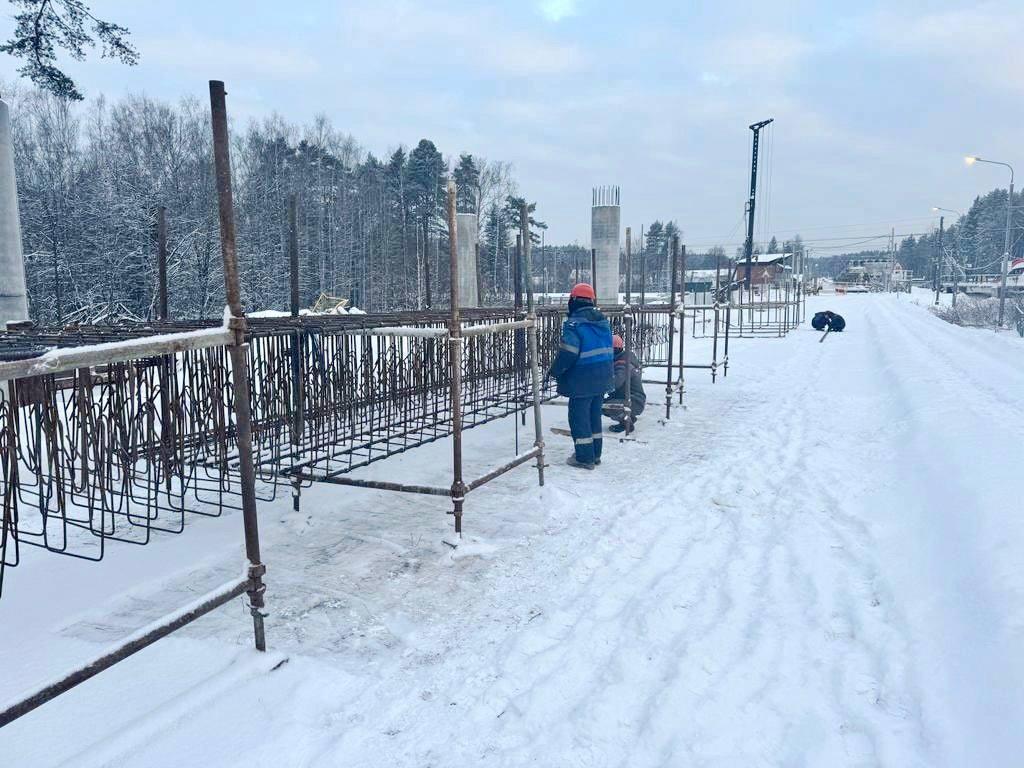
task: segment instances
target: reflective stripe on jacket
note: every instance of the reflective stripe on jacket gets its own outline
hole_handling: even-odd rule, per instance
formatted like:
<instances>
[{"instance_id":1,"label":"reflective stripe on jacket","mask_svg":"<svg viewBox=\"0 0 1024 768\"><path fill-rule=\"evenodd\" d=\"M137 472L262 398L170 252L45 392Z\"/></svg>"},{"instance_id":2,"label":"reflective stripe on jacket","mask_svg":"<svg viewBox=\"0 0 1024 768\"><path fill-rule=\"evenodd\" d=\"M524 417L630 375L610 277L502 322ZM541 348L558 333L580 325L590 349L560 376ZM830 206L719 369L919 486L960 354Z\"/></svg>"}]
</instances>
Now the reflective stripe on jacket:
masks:
<instances>
[{"instance_id":1,"label":"reflective stripe on jacket","mask_svg":"<svg viewBox=\"0 0 1024 768\"><path fill-rule=\"evenodd\" d=\"M557 380L559 394L570 397L583 397L603 395L610 391L613 385L613 356L611 328L608 321L600 311L593 307L587 306L570 315L563 323L561 343L550 372Z\"/></svg>"}]
</instances>

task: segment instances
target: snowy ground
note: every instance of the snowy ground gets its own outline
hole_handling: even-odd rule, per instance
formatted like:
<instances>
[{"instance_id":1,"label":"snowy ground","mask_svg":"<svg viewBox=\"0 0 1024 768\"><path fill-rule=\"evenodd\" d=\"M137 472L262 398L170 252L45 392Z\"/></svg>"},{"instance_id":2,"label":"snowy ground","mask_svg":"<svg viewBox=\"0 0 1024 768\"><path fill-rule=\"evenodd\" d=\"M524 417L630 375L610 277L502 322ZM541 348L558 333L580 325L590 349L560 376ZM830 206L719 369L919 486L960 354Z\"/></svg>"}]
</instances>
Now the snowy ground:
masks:
<instances>
[{"instance_id":1,"label":"snowy ground","mask_svg":"<svg viewBox=\"0 0 1024 768\"><path fill-rule=\"evenodd\" d=\"M1024 342L1013 335L949 326L903 295L818 296L807 310L834 308L848 319L848 332L819 341L806 325L786 338L735 341L729 377L713 386L703 372L689 376L686 410L659 426L656 386L635 443L609 445L600 471L586 475L560 465L569 441L548 434L553 464L543 490L529 468L513 472L468 499L465 544L454 552L440 540L451 528L444 500L324 487L306 492L299 516L284 501L262 508L271 653L254 653L242 602L217 612L0 731L0 763L11 768L55 766L523 766L1009 766L1024 754L1024 538L1019 489L1020 447L1024 429ZM96 565L36 552L11 572L0 608L0 700L5 700L236 574L241 557L239 519L203 520L146 548L121 546ZM443 443L373 467L374 476L447 483ZM471 476L512 454L513 423L470 432ZM547 408L548 423L565 423L564 409Z\"/></svg>"}]
</instances>

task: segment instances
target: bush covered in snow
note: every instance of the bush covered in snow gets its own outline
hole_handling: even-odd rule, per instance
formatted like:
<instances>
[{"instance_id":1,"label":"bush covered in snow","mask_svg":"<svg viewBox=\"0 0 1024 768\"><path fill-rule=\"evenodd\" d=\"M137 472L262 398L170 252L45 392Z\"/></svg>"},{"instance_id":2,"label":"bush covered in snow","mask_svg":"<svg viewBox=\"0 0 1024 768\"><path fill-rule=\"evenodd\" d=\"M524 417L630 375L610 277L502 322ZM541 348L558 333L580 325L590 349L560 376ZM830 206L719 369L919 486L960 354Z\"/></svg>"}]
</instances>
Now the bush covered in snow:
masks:
<instances>
[{"instance_id":1,"label":"bush covered in snow","mask_svg":"<svg viewBox=\"0 0 1024 768\"><path fill-rule=\"evenodd\" d=\"M993 298L977 299L961 297L955 306L946 306L930 307L931 311L945 321L958 325L972 327L995 327L998 317L998 300Z\"/></svg>"},{"instance_id":2,"label":"bush covered in snow","mask_svg":"<svg viewBox=\"0 0 1024 768\"><path fill-rule=\"evenodd\" d=\"M964 297L957 302L956 306L946 306L930 307L931 311L942 319L953 324L970 327L996 327L998 320L999 300L994 298L975 299ZM1005 323L1015 329L1024 337L1024 297L1007 297L1005 312Z\"/></svg>"}]
</instances>

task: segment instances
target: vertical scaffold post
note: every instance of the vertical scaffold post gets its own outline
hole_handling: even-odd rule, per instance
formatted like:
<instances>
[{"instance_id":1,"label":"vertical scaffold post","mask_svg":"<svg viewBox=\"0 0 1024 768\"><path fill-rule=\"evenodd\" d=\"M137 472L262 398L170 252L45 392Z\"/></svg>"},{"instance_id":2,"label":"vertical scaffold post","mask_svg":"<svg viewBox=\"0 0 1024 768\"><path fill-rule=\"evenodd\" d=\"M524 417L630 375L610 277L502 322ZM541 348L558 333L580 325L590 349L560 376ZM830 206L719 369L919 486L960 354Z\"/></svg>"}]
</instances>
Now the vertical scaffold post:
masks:
<instances>
[{"instance_id":1,"label":"vertical scaffold post","mask_svg":"<svg viewBox=\"0 0 1024 768\"><path fill-rule=\"evenodd\" d=\"M480 267L480 245L478 239L474 244L474 250L475 264L477 265L475 278L476 280L477 290L478 306L484 306L484 298L482 274L482 270Z\"/></svg>"},{"instance_id":2,"label":"vertical scaffold post","mask_svg":"<svg viewBox=\"0 0 1024 768\"><path fill-rule=\"evenodd\" d=\"M721 284L720 255L716 255L715 270L715 284L713 308L713 343L711 368L712 382L716 384L716 380L718 365L718 344L720 325L720 298Z\"/></svg>"},{"instance_id":3,"label":"vertical scaffold post","mask_svg":"<svg viewBox=\"0 0 1024 768\"><path fill-rule=\"evenodd\" d=\"M677 234L672 236L671 245L669 291L669 302L668 349L666 357L666 381L665 420L670 419L673 384L673 353L674 347L677 280L677 272L679 243Z\"/></svg>"},{"instance_id":4,"label":"vertical scaffold post","mask_svg":"<svg viewBox=\"0 0 1024 768\"><path fill-rule=\"evenodd\" d=\"M517 233L514 251L514 259L512 272L513 282L513 303L515 311L517 315L521 312L523 304L522 283L522 235Z\"/></svg>"},{"instance_id":5,"label":"vertical scaffold post","mask_svg":"<svg viewBox=\"0 0 1024 768\"><path fill-rule=\"evenodd\" d=\"M544 445L541 406L541 378L540 374L536 316L533 287L531 247L528 210L527 204L524 200L521 204L521 222L527 303L527 319L531 322L527 330L529 361L531 372L531 379L535 434L534 446L538 450L537 461L538 481L540 486L544 485Z\"/></svg>"},{"instance_id":6,"label":"vertical scaffold post","mask_svg":"<svg viewBox=\"0 0 1024 768\"><path fill-rule=\"evenodd\" d=\"M631 304L632 270L631 247L631 227L625 227L625 238L626 242L625 251L625 303L627 306Z\"/></svg>"},{"instance_id":7,"label":"vertical scaffold post","mask_svg":"<svg viewBox=\"0 0 1024 768\"><path fill-rule=\"evenodd\" d=\"M158 319L164 321L169 320L167 274L167 237L166 206L160 205L157 212L157 239L158 261Z\"/></svg>"},{"instance_id":8,"label":"vertical scaffold post","mask_svg":"<svg viewBox=\"0 0 1024 768\"><path fill-rule=\"evenodd\" d=\"M734 280L734 266L732 260L727 260L727 264L729 277L729 285L726 292L725 331L723 357L723 378L727 377L729 362L729 342L731 326L732 292L732 284Z\"/></svg>"},{"instance_id":9,"label":"vertical scaffold post","mask_svg":"<svg viewBox=\"0 0 1024 768\"><path fill-rule=\"evenodd\" d=\"M295 327L293 331L291 342L292 400L291 441L297 456L304 429L304 413L302 361L303 333L301 327ZM290 294L290 314L293 319L299 318L299 260L297 210L297 194L293 192L289 198L288 214L289 234ZM300 508L301 481L297 472L292 477L292 490L293 510L298 512Z\"/></svg>"},{"instance_id":10,"label":"vertical scaffold post","mask_svg":"<svg viewBox=\"0 0 1024 768\"><path fill-rule=\"evenodd\" d=\"M679 315L679 338L678 361L679 374L678 389L678 402L682 405L684 390L684 353L685 331L685 305L686 283L686 247L685 244L680 247L680 274L681 272Z\"/></svg>"},{"instance_id":11,"label":"vertical scaffold post","mask_svg":"<svg viewBox=\"0 0 1024 768\"><path fill-rule=\"evenodd\" d=\"M453 479L451 490L456 533L461 536L464 499L467 490L463 480L462 453L461 372L462 364L462 342L458 287L459 269L457 250L457 227L456 206L457 190L454 180L449 179L447 188L448 198L448 226L449 230L451 298L450 305L449 336L450 393L452 424L453 456Z\"/></svg>"},{"instance_id":12,"label":"vertical scaffold post","mask_svg":"<svg viewBox=\"0 0 1024 768\"><path fill-rule=\"evenodd\" d=\"M592 288L597 296L597 287L596 266L596 248L591 248L591 258L590 281Z\"/></svg>"},{"instance_id":13,"label":"vertical scaffold post","mask_svg":"<svg viewBox=\"0 0 1024 768\"><path fill-rule=\"evenodd\" d=\"M647 271L646 250L644 240L644 229L642 225L640 239L640 303L641 313L646 303L646 281Z\"/></svg>"},{"instance_id":14,"label":"vertical scaffold post","mask_svg":"<svg viewBox=\"0 0 1024 768\"><path fill-rule=\"evenodd\" d=\"M160 404L163 429L160 436L162 460L165 466L165 488L170 493L172 482L172 458L174 442L173 438L174 428L170 412L170 383L174 367L173 356L165 355L161 359L159 371L160 381ZM167 275L167 235L166 206L160 205L157 210L157 257L158 279L157 315L159 321L166 322L169 318L169 309ZM85 416L87 405L86 394L83 390L79 403L82 416L81 429L82 483L84 487L88 477L88 420ZM90 368L84 368L79 371L79 381L84 383L90 380Z\"/></svg>"},{"instance_id":15,"label":"vertical scaffold post","mask_svg":"<svg viewBox=\"0 0 1024 768\"><path fill-rule=\"evenodd\" d=\"M513 275L514 285L514 311L515 319L522 319L523 315L523 238L522 233L517 233L515 242ZM520 372L524 370L527 352L526 348L527 344L525 334L522 329L518 329L513 332L514 373L515 385L517 389L526 381L520 381ZM523 425L525 426L526 413L524 409L521 415Z\"/></svg>"},{"instance_id":16,"label":"vertical scaffold post","mask_svg":"<svg viewBox=\"0 0 1024 768\"><path fill-rule=\"evenodd\" d=\"M257 650L266 650L263 607L265 587L263 580L265 566L261 561L255 489L255 476L252 451L252 434L247 361L246 320L240 297L240 284L237 260L225 91L223 81L209 81L215 169L226 298L231 317L230 326L234 333L234 340L229 351L231 362L234 407L236 423L243 521L249 581L248 595L254 627L254 639Z\"/></svg>"},{"instance_id":17,"label":"vertical scaffold post","mask_svg":"<svg viewBox=\"0 0 1024 768\"><path fill-rule=\"evenodd\" d=\"M633 325L632 308L627 302L623 311L624 352L626 363L626 375L624 383L623 414L626 435L632 434L634 428L631 405L631 374L630 367L632 363L632 333Z\"/></svg>"}]
</instances>

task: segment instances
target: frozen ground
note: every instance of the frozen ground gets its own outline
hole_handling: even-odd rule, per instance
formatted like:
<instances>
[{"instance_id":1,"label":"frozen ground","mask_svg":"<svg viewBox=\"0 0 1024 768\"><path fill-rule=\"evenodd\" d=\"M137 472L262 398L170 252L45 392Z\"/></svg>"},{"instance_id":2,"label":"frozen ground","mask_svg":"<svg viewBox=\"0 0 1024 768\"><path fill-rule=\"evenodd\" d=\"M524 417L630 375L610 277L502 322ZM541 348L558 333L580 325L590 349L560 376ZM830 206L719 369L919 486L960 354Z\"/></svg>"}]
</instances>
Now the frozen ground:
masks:
<instances>
[{"instance_id":1,"label":"frozen ground","mask_svg":"<svg viewBox=\"0 0 1024 768\"><path fill-rule=\"evenodd\" d=\"M822 296L810 299L807 310L834 308L848 319L848 331L824 340L805 326L784 339L736 341L729 378L713 386L704 374L690 376L686 410L657 425L657 387L638 434L646 443L610 444L600 471L586 475L559 465L569 441L547 435L553 462L544 490L529 469L516 470L469 499L466 544L454 551L440 541L450 529L443 500L329 488L307 491L299 516L284 502L262 508L271 654L252 652L241 602L201 621L0 731L0 763L6 766L463 766L1010 766L1024 754L1024 525L1020 512L1020 446L1024 431L1024 342L1012 336L950 326L901 296ZM144 548L118 547L99 565L38 553L12 572L0 608L0 700L7 699L233 575L240 561L240 520L196 521L187 532ZM444 482L446 447L438 444L374 468L375 475ZM512 421L469 433L477 470L512 454ZM564 409L547 408L548 423L564 423Z\"/></svg>"}]
</instances>

